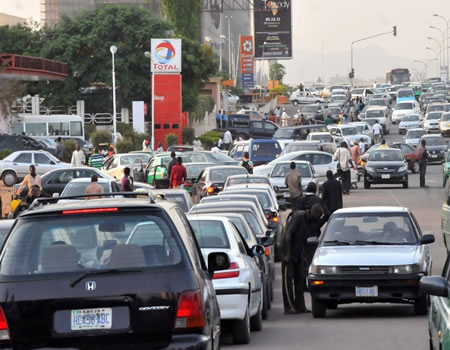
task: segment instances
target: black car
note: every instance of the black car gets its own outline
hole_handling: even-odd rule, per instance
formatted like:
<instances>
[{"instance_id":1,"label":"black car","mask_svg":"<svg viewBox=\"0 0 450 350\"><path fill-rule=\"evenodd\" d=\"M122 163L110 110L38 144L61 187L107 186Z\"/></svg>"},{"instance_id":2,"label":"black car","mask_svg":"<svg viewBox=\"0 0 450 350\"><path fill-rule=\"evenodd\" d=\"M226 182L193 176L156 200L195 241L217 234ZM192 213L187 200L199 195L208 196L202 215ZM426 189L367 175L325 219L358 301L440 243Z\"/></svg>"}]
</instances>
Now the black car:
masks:
<instances>
[{"instance_id":1,"label":"black car","mask_svg":"<svg viewBox=\"0 0 450 350\"><path fill-rule=\"evenodd\" d=\"M428 152L428 163L436 162L441 163L445 160L445 153L448 148L448 142L445 138L440 135L425 135L421 137L419 144L422 140L426 140L426 148Z\"/></svg>"},{"instance_id":2,"label":"black car","mask_svg":"<svg viewBox=\"0 0 450 350\"><path fill-rule=\"evenodd\" d=\"M241 175L248 174L247 170L241 166L215 166L206 168L201 172L198 178L196 183L192 187L192 196L195 198L193 202L197 202L204 197L218 194L223 188L226 180L228 176L237 175Z\"/></svg>"},{"instance_id":3,"label":"black car","mask_svg":"<svg viewBox=\"0 0 450 350\"><path fill-rule=\"evenodd\" d=\"M313 125L307 125L295 126L285 127L278 129L276 133L273 136L274 139L285 139L302 140L306 140L307 136L310 132L328 132L326 125L322 124L317 124Z\"/></svg>"},{"instance_id":4,"label":"black car","mask_svg":"<svg viewBox=\"0 0 450 350\"><path fill-rule=\"evenodd\" d=\"M364 178L364 188L369 189L372 184L402 184L404 188L408 188L408 165L402 152L400 149L388 148L381 148L371 151L367 162L365 165Z\"/></svg>"},{"instance_id":5,"label":"black car","mask_svg":"<svg viewBox=\"0 0 450 350\"><path fill-rule=\"evenodd\" d=\"M48 151L49 149L34 139L30 137L22 135L10 135L4 134L0 136L0 150L6 149L10 149L14 152L24 150L44 150Z\"/></svg>"},{"instance_id":6,"label":"black car","mask_svg":"<svg viewBox=\"0 0 450 350\"><path fill-rule=\"evenodd\" d=\"M0 290L1 348L30 349L44 348L97 349L160 349L219 349L220 313L211 279L214 270L230 268L229 257L223 253L210 253L207 269L193 231L181 209L176 204L166 201L152 203L147 199L122 199L75 201L37 206L21 215L9 235L3 248L0 260Z\"/></svg>"},{"instance_id":7,"label":"black car","mask_svg":"<svg viewBox=\"0 0 450 350\"><path fill-rule=\"evenodd\" d=\"M227 117L227 128L231 133L234 138L241 137L245 139L254 138L272 138L272 137L278 129L280 127L278 125L268 120L252 120L250 115L244 114L229 114Z\"/></svg>"},{"instance_id":8,"label":"black car","mask_svg":"<svg viewBox=\"0 0 450 350\"><path fill-rule=\"evenodd\" d=\"M196 151L192 152L186 152L186 156L190 158L192 162L197 163L212 163L216 165L238 165L239 161L236 160L225 154L221 152L203 151Z\"/></svg>"}]
</instances>

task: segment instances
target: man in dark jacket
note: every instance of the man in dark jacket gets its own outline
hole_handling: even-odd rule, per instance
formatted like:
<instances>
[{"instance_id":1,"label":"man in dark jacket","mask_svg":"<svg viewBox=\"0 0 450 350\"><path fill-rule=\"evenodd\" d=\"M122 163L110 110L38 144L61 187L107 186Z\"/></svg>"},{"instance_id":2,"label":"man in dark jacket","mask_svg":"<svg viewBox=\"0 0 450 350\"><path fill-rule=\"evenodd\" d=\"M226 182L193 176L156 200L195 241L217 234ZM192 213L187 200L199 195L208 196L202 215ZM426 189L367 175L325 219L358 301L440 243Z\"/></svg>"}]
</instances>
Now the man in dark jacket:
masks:
<instances>
[{"instance_id":1,"label":"man in dark jacket","mask_svg":"<svg viewBox=\"0 0 450 350\"><path fill-rule=\"evenodd\" d=\"M314 204L318 204L322 207L323 211L323 215L322 219L318 223L318 225L315 231L315 236L318 237L320 236L320 229L327 221L330 216L330 212L328 207L324 201L319 197L315 195L317 191L317 186L314 182L310 182L307 186L306 191L300 199L296 203L294 210L306 210L311 209Z\"/></svg>"},{"instance_id":2,"label":"man in dark jacket","mask_svg":"<svg viewBox=\"0 0 450 350\"><path fill-rule=\"evenodd\" d=\"M327 181L323 183L322 188L322 198L329 210L331 215L335 211L343 207L342 191L342 187L340 182L334 178L332 171L328 170L326 174L327 178Z\"/></svg>"},{"instance_id":3,"label":"man in dark jacket","mask_svg":"<svg viewBox=\"0 0 450 350\"><path fill-rule=\"evenodd\" d=\"M284 239L283 250L284 248L284 255L282 263L282 285L284 308L286 314L293 314L309 312L306 307L304 299L304 292L306 288L305 281L307 271L309 264L307 258L307 238L314 235L314 230L323 215L323 208L318 204L314 204L311 208L305 211L296 211L288 225Z\"/></svg>"},{"instance_id":4,"label":"man in dark jacket","mask_svg":"<svg viewBox=\"0 0 450 350\"><path fill-rule=\"evenodd\" d=\"M168 177L170 178L172 167L177 164L176 154L173 150L170 155L171 159L168 165Z\"/></svg>"}]
</instances>

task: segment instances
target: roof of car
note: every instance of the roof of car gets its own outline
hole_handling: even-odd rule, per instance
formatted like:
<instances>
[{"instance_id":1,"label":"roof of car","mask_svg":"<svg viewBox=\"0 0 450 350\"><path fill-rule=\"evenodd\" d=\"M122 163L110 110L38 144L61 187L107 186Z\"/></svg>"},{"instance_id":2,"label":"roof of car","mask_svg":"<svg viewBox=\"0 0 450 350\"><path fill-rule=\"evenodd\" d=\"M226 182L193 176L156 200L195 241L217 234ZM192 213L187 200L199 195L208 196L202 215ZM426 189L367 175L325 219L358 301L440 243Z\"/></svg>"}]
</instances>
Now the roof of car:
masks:
<instances>
[{"instance_id":1,"label":"roof of car","mask_svg":"<svg viewBox=\"0 0 450 350\"><path fill-rule=\"evenodd\" d=\"M237 165L214 165L216 166L209 167L205 169L213 170L222 169L235 169L239 168L240 169L244 169L245 171L245 168L241 166Z\"/></svg>"},{"instance_id":2,"label":"roof of car","mask_svg":"<svg viewBox=\"0 0 450 350\"><path fill-rule=\"evenodd\" d=\"M337 210L334 214L338 214L359 213L400 213L409 212L409 209L405 207L383 206L369 206L365 207L355 207L345 208Z\"/></svg>"},{"instance_id":3,"label":"roof of car","mask_svg":"<svg viewBox=\"0 0 450 350\"><path fill-rule=\"evenodd\" d=\"M236 189L246 188L253 189L266 189L271 188L271 185L267 183L248 183L244 184L235 184L227 186L227 190L225 191Z\"/></svg>"},{"instance_id":4,"label":"roof of car","mask_svg":"<svg viewBox=\"0 0 450 350\"><path fill-rule=\"evenodd\" d=\"M85 177L83 178L77 178L70 180L69 184L70 183L89 183L91 182L91 178L89 177ZM114 179L98 178L98 183L109 183L113 181L113 182L115 181Z\"/></svg>"},{"instance_id":5,"label":"roof of car","mask_svg":"<svg viewBox=\"0 0 450 350\"><path fill-rule=\"evenodd\" d=\"M4 220L0 220L0 229L6 229L11 228L15 221L14 219L2 219Z\"/></svg>"},{"instance_id":6,"label":"roof of car","mask_svg":"<svg viewBox=\"0 0 450 350\"><path fill-rule=\"evenodd\" d=\"M225 222L229 222L229 219L223 216L217 216L209 214L203 213L205 214L188 214L186 215L189 221L190 220L212 220Z\"/></svg>"},{"instance_id":7,"label":"roof of car","mask_svg":"<svg viewBox=\"0 0 450 350\"><path fill-rule=\"evenodd\" d=\"M183 189L154 189L156 190L151 190L152 193L161 194L178 194L185 195L186 191Z\"/></svg>"},{"instance_id":8,"label":"roof of car","mask_svg":"<svg viewBox=\"0 0 450 350\"><path fill-rule=\"evenodd\" d=\"M238 174L236 175L232 175L228 177L228 179L241 178L266 178L268 177L263 175L249 174Z\"/></svg>"},{"instance_id":9,"label":"roof of car","mask_svg":"<svg viewBox=\"0 0 450 350\"><path fill-rule=\"evenodd\" d=\"M438 134L426 134L421 137L422 138L445 138L442 135Z\"/></svg>"},{"instance_id":10,"label":"roof of car","mask_svg":"<svg viewBox=\"0 0 450 350\"><path fill-rule=\"evenodd\" d=\"M367 111L372 110L384 110L388 107L384 106L369 106L367 110Z\"/></svg>"},{"instance_id":11,"label":"roof of car","mask_svg":"<svg viewBox=\"0 0 450 350\"><path fill-rule=\"evenodd\" d=\"M276 165L283 164L289 164L293 162L297 164L310 164L310 162L309 161L299 160L290 160L286 161L281 161L276 164Z\"/></svg>"}]
</instances>

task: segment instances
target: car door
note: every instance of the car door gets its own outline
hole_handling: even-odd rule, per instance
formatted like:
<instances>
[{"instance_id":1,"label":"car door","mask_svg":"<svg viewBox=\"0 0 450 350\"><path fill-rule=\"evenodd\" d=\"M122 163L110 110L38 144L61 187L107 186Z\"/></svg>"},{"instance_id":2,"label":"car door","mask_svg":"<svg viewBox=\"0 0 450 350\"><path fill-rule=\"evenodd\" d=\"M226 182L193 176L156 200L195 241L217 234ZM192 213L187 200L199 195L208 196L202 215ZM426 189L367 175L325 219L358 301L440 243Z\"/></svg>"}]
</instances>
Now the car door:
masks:
<instances>
[{"instance_id":1,"label":"car door","mask_svg":"<svg viewBox=\"0 0 450 350\"><path fill-rule=\"evenodd\" d=\"M50 158L44 153L37 152L33 152L34 159L34 163L36 167L36 170L37 174L42 175L49 171L54 169L56 164L56 162Z\"/></svg>"},{"instance_id":2,"label":"car door","mask_svg":"<svg viewBox=\"0 0 450 350\"><path fill-rule=\"evenodd\" d=\"M153 176L153 184L155 188L160 189L168 189L170 185L170 179L168 175L168 170L166 166L164 165L159 165L154 167Z\"/></svg>"},{"instance_id":3,"label":"car door","mask_svg":"<svg viewBox=\"0 0 450 350\"><path fill-rule=\"evenodd\" d=\"M121 168L119 168L119 164L120 160L119 156L115 155L112 160L112 161L108 163L108 164L105 168L104 172L109 175L118 179L122 178L121 177Z\"/></svg>"},{"instance_id":4,"label":"car door","mask_svg":"<svg viewBox=\"0 0 450 350\"><path fill-rule=\"evenodd\" d=\"M74 170L70 169L60 170L55 172L47 182L42 184L43 190L47 195L52 196L54 193L61 194L68 182L75 178Z\"/></svg>"},{"instance_id":5,"label":"car door","mask_svg":"<svg viewBox=\"0 0 450 350\"><path fill-rule=\"evenodd\" d=\"M331 170L334 174L336 171L336 166L337 162L333 162L333 156L327 154L313 153L310 158L310 162L314 168L314 169L316 173L316 177L320 178L320 181L324 180L326 176L326 171Z\"/></svg>"},{"instance_id":6,"label":"car door","mask_svg":"<svg viewBox=\"0 0 450 350\"><path fill-rule=\"evenodd\" d=\"M23 179L29 172L29 168L33 161L31 152L25 152L21 153L13 160L12 165L19 179Z\"/></svg>"},{"instance_id":7,"label":"car door","mask_svg":"<svg viewBox=\"0 0 450 350\"><path fill-rule=\"evenodd\" d=\"M264 134L263 137L266 138L272 138L272 137L275 133L277 130L277 125L267 121L263 121Z\"/></svg>"},{"instance_id":8,"label":"car door","mask_svg":"<svg viewBox=\"0 0 450 350\"><path fill-rule=\"evenodd\" d=\"M264 137L265 133L264 132L263 121L261 120L257 120L259 121L251 121L250 124L250 133L251 137L256 138L260 138Z\"/></svg>"}]
</instances>

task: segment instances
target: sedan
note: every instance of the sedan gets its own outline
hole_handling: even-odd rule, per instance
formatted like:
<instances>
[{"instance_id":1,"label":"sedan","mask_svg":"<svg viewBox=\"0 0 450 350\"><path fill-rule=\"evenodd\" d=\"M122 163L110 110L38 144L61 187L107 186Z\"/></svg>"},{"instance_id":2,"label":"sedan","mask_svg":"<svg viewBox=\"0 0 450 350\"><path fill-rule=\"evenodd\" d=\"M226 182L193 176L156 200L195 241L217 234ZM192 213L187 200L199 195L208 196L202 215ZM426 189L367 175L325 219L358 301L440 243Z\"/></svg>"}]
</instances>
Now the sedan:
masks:
<instances>
[{"instance_id":1,"label":"sedan","mask_svg":"<svg viewBox=\"0 0 450 350\"><path fill-rule=\"evenodd\" d=\"M312 317L326 317L326 308L336 308L339 304L388 302L413 304L416 315L423 315L427 313L427 296L419 290L419 282L422 277L430 274L432 262L428 244L434 242L434 235L423 235L411 211L407 208L395 207L361 207L337 210L330 218L326 228L319 240L315 236L307 240L309 244L318 246L309 269L308 282L312 300Z\"/></svg>"},{"instance_id":2,"label":"sedan","mask_svg":"<svg viewBox=\"0 0 450 350\"><path fill-rule=\"evenodd\" d=\"M70 181L66 186L62 192L60 197L80 196L85 195L87 187L91 184L91 178L78 178ZM121 192L121 187L115 180L100 178L97 183L103 187L105 193Z\"/></svg>"},{"instance_id":3,"label":"sedan","mask_svg":"<svg viewBox=\"0 0 450 350\"><path fill-rule=\"evenodd\" d=\"M249 174L245 174L247 175L238 175L228 176L224 186L224 191L226 191L228 186L231 186L243 184L259 184L261 183L270 185L270 182L267 176L261 175Z\"/></svg>"},{"instance_id":4,"label":"sedan","mask_svg":"<svg viewBox=\"0 0 450 350\"><path fill-rule=\"evenodd\" d=\"M426 134L426 130L422 128L416 128L414 129L409 129L407 132L405 137L404 138L406 143L416 147L419 146L420 138L424 135Z\"/></svg>"},{"instance_id":5,"label":"sedan","mask_svg":"<svg viewBox=\"0 0 450 350\"><path fill-rule=\"evenodd\" d=\"M401 119L401 120L399 124L399 134L406 134L406 133L409 129L418 128L421 126L421 120L420 115L416 114L410 114L405 116Z\"/></svg>"},{"instance_id":6,"label":"sedan","mask_svg":"<svg viewBox=\"0 0 450 350\"><path fill-rule=\"evenodd\" d=\"M212 163L216 165L238 165L240 162L232 158L227 155L220 152L204 151L197 151L193 152L186 152L185 155L190 158L191 162L202 163Z\"/></svg>"},{"instance_id":7,"label":"sedan","mask_svg":"<svg viewBox=\"0 0 450 350\"><path fill-rule=\"evenodd\" d=\"M440 132L442 136L449 136L450 134L450 113L447 112L442 114L441 119L439 124Z\"/></svg>"},{"instance_id":8,"label":"sedan","mask_svg":"<svg viewBox=\"0 0 450 350\"><path fill-rule=\"evenodd\" d=\"M290 193L285 183L285 177L287 173L291 170L290 167L291 161L278 162L270 174L269 178L278 198L284 198L290 201ZM319 185L317 179L315 179L315 172L310 162L304 161L295 161L296 166L296 170L300 173L301 177L302 187L303 191L305 191L307 186L310 182L315 182L319 189Z\"/></svg>"},{"instance_id":9,"label":"sedan","mask_svg":"<svg viewBox=\"0 0 450 350\"><path fill-rule=\"evenodd\" d=\"M445 138L440 135L425 135L421 137L421 141L424 140L426 141L426 148L428 152L429 157L428 158L428 163L435 162L441 163L444 162L445 157L445 153L448 148L448 142Z\"/></svg>"},{"instance_id":10,"label":"sedan","mask_svg":"<svg viewBox=\"0 0 450 350\"><path fill-rule=\"evenodd\" d=\"M189 215L188 219L193 229L205 260L211 252L218 251L226 253L230 259L230 269L214 273L213 282L220 309L221 321L227 321L231 323L233 339L235 344L248 344L250 340L250 331L262 331L263 286L261 273L257 257L264 254L264 246L258 245L249 248L246 242L229 218L204 215Z\"/></svg>"},{"instance_id":11,"label":"sedan","mask_svg":"<svg viewBox=\"0 0 450 350\"><path fill-rule=\"evenodd\" d=\"M408 165L401 150L392 148L386 148L384 149L378 149L370 152L367 163L365 164L364 179L364 188L369 189L374 184L402 184L403 188L408 188Z\"/></svg>"},{"instance_id":12,"label":"sedan","mask_svg":"<svg viewBox=\"0 0 450 350\"><path fill-rule=\"evenodd\" d=\"M109 175L118 179L121 179L123 176L123 171L125 167L132 169L137 168L135 167L143 168L143 165L147 164L147 163L151 157L149 154L143 153L129 153L125 154L116 154L107 159L104 163L102 167L102 171Z\"/></svg>"},{"instance_id":13,"label":"sedan","mask_svg":"<svg viewBox=\"0 0 450 350\"><path fill-rule=\"evenodd\" d=\"M443 113L438 111L436 112L431 112L427 113L424 120L423 121L423 127L427 132L428 133L439 133L440 131L440 121L442 114Z\"/></svg>"}]
</instances>

